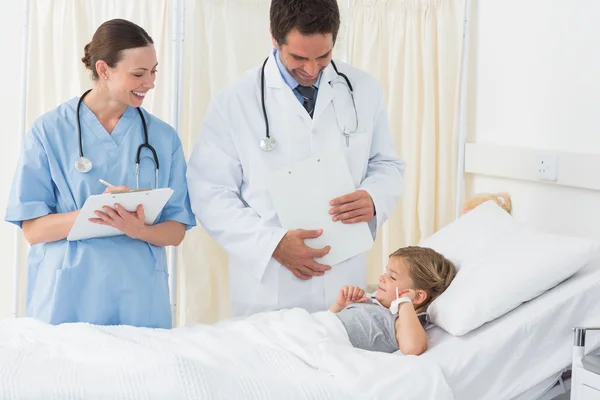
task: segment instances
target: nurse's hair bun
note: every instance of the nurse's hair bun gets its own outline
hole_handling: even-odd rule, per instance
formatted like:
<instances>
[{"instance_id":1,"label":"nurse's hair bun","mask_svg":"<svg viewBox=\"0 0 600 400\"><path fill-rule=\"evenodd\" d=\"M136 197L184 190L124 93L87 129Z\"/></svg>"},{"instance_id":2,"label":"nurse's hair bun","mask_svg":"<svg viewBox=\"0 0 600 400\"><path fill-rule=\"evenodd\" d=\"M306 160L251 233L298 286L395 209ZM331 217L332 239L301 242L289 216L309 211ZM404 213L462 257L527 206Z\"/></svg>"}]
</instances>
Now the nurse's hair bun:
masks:
<instances>
[{"instance_id":1,"label":"nurse's hair bun","mask_svg":"<svg viewBox=\"0 0 600 400\"><path fill-rule=\"evenodd\" d=\"M132 22L122 19L112 19L101 24L95 32L91 41L84 48L84 55L81 60L87 69L92 70L92 79L98 80L99 76L96 67L96 63L100 60L104 61L110 68L114 68L121 59L124 50L152 45L153 40L144 29Z\"/></svg>"},{"instance_id":2,"label":"nurse's hair bun","mask_svg":"<svg viewBox=\"0 0 600 400\"><path fill-rule=\"evenodd\" d=\"M86 68L87 69L92 70L95 68L91 65L92 61L92 58L89 51L91 43L88 43L84 48L84 56L81 60L84 64Z\"/></svg>"}]
</instances>

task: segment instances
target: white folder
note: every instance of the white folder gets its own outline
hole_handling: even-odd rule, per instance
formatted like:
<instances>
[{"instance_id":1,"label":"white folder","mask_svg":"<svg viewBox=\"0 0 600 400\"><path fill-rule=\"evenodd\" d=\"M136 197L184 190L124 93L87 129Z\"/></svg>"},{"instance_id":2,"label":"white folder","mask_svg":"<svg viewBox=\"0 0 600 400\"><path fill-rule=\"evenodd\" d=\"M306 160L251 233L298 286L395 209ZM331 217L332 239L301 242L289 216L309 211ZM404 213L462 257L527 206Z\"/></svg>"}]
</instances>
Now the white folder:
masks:
<instances>
[{"instance_id":1,"label":"white folder","mask_svg":"<svg viewBox=\"0 0 600 400\"><path fill-rule=\"evenodd\" d=\"M331 200L340 196L351 193L356 190L344 155L340 149L309 158L270 175L269 189L275 208L283 227L287 230L302 229L310 230L317 229L323 229L323 234L319 238L305 240L307 246L314 248L323 248L327 246L332 246L328 255L315 260L323 264L332 266L364 252L369 250L373 244L373 238L368 223L344 224L340 221L333 222L332 217L329 213Z\"/></svg>"},{"instance_id":2,"label":"white folder","mask_svg":"<svg viewBox=\"0 0 600 400\"><path fill-rule=\"evenodd\" d=\"M153 224L171 196L175 192L169 188L160 188L162 189L133 191L117 193L110 193L98 195L93 195L87 198L79 214L68 235L67 240L71 241L122 235L124 233L115 228L90 222L88 218L98 218L94 211L102 211L102 206L108 206L114 209L114 205L118 204L128 211L134 212L140 204L144 206L145 223L149 225Z\"/></svg>"}]
</instances>

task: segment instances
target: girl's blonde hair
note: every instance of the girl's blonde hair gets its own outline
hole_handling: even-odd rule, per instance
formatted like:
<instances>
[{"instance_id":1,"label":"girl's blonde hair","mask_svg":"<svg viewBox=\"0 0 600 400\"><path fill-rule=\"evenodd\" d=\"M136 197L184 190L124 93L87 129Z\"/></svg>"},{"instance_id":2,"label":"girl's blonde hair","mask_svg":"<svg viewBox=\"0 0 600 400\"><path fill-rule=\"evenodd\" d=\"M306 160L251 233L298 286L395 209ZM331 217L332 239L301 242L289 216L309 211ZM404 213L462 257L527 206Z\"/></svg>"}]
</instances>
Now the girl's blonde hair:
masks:
<instances>
[{"instance_id":1,"label":"girl's blonde hair","mask_svg":"<svg viewBox=\"0 0 600 400\"><path fill-rule=\"evenodd\" d=\"M421 312L426 311L431 302L444 292L453 280L456 274L456 269L453 263L432 249L415 246L403 247L391 254L390 258L395 257L400 257L406 261L409 266L409 274L413 282L416 289L424 290L427 294L427 299L416 308L417 312Z\"/></svg>"}]
</instances>

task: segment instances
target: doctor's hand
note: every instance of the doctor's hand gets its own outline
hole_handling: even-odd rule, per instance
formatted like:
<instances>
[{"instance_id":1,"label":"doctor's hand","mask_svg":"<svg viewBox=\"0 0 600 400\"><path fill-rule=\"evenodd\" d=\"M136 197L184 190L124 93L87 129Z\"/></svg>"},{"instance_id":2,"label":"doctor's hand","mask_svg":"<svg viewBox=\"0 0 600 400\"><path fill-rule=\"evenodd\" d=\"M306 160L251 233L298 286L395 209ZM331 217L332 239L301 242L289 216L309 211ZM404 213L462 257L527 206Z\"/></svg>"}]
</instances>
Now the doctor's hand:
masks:
<instances>
[{"instance_id":1,"label":"doctor's hand","mask_svg":"<svg viewBox=\"0 0 600 400\"><path fill-rule=\"evenodd\" d=\"M373 218L375 213L374 202L366 190L358 190L354 192L337 198L330 201L331 208L330 211L333 221L341 221L346 224L350 224L362 222L370 222Z\"/></svg>"},{"instance_id":2,"label":"doctor's hand","mask_svg":"<svg viewBox=\"0 0 600 400\"><path fill-rule=\"evenodd\" d=\"M319 237L322 233L322 230L306 230L299 229L288 231L282 239L274 251L273 256L278 262L287 268L298 278L304 280L310 279L314 276L322 276L327 271L331 269L331 267L317 262L313 259L322 257L329 253L330 247L328 246L322 249L314 249L306 245L304 241L306 239Z\"/></svg>"},{"instance_id":3,"label":"doctor's hand","mask_svg":"<svg viewBox=\"0 0 600 400\"><path fill-rule=\"evenodd\" d=\"M107 206L103 206L102 211L94 211L98 218L90 218L89 221L103 225L114 227L133 239L138 239L142 230L145 228L145 216L142 204L138 206L135 212L130 212L126 210L118 204L115 204L115 208L113 209Z\"/></svg>"}]
</instances>

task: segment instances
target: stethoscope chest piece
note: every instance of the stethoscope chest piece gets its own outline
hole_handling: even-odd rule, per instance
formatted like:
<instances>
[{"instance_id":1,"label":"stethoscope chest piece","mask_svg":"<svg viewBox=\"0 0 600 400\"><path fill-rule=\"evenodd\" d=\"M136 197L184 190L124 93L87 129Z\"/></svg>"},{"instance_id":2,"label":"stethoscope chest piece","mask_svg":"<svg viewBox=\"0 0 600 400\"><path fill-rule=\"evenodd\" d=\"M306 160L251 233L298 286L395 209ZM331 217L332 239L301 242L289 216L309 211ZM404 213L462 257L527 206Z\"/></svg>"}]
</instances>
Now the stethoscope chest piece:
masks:
<instances>
[{"instance_id":1,"label":"stethoscope chest piece","mask_svg":"<svg viewBox=\"0 0 600 400\"><path fill-rule=\"evenodd\" d=\"M266 152L273 150L276 146L276 141L274 138L268 137L263 137L260 142L260 146L263 151L268 151Z\"/></svg>"},{"instance_id":2,"label":"stethoscope chest piece","mask_svg":"<svg viewBox=\"0 0 600 400\"><path fill-rule=\"evenodd\" d=\"M89 172L92 168L92 161L85 157L81 157L76 160L75 165L76 170L81 173L85 173Z\"/></svg>"}]
</instances>

